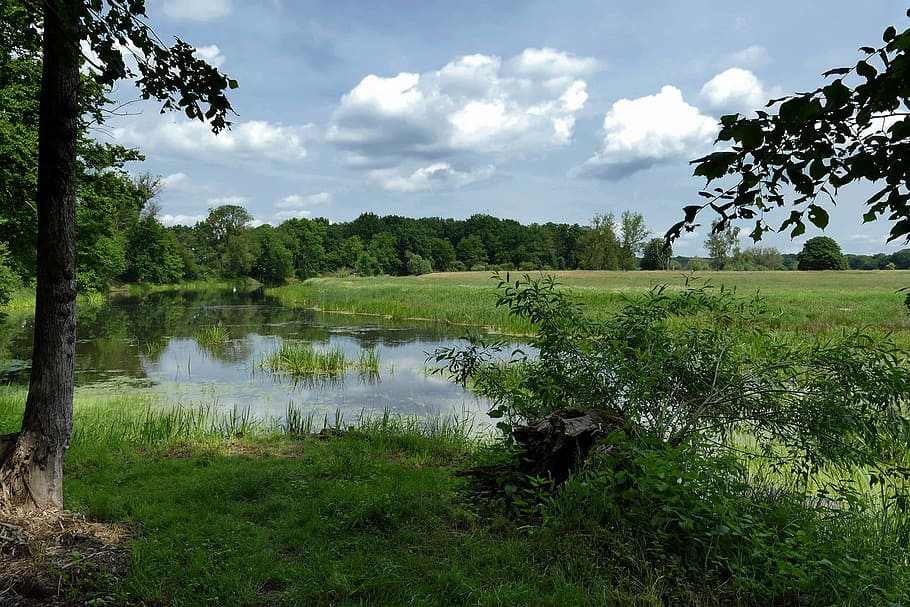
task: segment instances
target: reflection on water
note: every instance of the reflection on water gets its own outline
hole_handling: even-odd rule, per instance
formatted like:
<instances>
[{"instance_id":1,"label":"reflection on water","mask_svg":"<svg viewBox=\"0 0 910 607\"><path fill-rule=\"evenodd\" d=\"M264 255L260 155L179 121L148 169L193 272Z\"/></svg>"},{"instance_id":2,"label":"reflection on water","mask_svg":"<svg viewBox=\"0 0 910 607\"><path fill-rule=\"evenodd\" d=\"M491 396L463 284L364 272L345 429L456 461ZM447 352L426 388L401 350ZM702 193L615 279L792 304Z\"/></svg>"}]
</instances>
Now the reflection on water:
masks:
<instances>
[{"instance_id":1,"label":"reflection on water","mask_svg":"<svg viewBox=\"0 0 910 607\"><path fill-rule=\"evenodd\" d=\"M258 416L283 417L290 402L308 412L334 414L337 409L348 417L364 412L387 410L404 415L429 415L486 411L487 404L437 376L429 376L425 368L427 353L457 343L461 333L434 323L398 323L380 318L289 309L259 292L216 291L168 291L139 296L112 298L107 305L79 309L77 326L76 385L150 386L173 404L191 405L215 403L219 408L248 407ZM346 357L357 359L363 349L374 348L379 356L379 370L377 374L352 371L335 376L297 378L275 375L260 368L261 359L279 347L283 340L302 340L319 349L341 348ZM32 318L10 316L0 327L0 381L27 382L32 336ZM202 327L220 325L227 329L227 339L220 343L200 345L195 337Z\"/></svg>"}]
</instances>

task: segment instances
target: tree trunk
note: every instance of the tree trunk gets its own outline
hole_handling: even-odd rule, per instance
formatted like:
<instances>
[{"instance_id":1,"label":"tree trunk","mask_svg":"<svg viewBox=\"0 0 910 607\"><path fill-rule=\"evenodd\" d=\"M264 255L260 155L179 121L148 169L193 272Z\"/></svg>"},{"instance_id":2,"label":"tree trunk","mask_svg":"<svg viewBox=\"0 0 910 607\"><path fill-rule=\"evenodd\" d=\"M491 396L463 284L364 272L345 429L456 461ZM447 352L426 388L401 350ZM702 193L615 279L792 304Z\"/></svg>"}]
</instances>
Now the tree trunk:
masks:
<instances>
[{"instance_id":1,"label":"tree trunk","mask_svg":"<svg viewBox=\"0 0 910 607\"><path fill-rule=\"evenodd\" d=\"M39 115L38 186L37 190L38 236L34 346L28 396L21 430L12 448L0 449L0 505L26 510L62 507L63 458L71 438L76 318L75 241L75 207L76 145L79 111L77 96L79 84L79 43L78 12L81 3L74 0L45 0L42 80Z\"/></svg>"}]
</instances>

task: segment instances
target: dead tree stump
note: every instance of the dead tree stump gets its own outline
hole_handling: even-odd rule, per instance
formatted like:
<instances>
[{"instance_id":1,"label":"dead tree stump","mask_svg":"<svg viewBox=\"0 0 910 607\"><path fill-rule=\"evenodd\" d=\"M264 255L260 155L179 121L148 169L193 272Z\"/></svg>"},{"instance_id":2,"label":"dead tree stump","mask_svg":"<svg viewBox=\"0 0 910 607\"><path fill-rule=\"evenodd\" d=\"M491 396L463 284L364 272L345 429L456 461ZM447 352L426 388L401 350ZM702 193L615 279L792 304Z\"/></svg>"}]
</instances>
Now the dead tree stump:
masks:
<instances>
[{"instance_id":1,"label":"dead tree stump","mask_svg":"<svg viewBox=\"0 0 910 607\"><path fill-rule=\"evenodd\" d=\"M522 445L523 451L520 457L520 471L528 476L551 477L558 484L563 483L585 460L591 448L599 438L605 435L618 424L595 411L573 408L559 409L544 417L514 429L513 435L518 443Z\"/></svg>"}]
</instances>

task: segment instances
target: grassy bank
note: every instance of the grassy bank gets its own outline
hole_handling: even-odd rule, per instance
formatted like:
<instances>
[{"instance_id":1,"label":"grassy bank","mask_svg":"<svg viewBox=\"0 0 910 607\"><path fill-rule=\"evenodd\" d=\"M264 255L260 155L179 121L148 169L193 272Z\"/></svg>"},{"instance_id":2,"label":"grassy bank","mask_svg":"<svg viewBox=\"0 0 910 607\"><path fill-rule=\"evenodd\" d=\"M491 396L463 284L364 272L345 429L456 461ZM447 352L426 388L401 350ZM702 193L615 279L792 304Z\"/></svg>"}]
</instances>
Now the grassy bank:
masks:
<instances>
[{"instance_id":1,"label":"grassy bank","mask_svg":"<svg viewBox=\"0 0 910 607\"><path fill-rule=\"evenodd\" d=\"M68 569L71 596L100 604L173 605L700 605L818 604L873 605L910 599L906 556L893 532L878 520L833 511L821 519L797 505L765 498L761 505L770 559L763 579L748 581L735 576L735 561L725 574L705 566L704 577L692 576L691 565L667 557L662 546L641 542L634 529L599 524L602 505L581 479L561 498L549 497L546 509L531 508L529 495L508 506L475 501L458 471L474 463L490 462L494 450L468 437L466 428L437 421L419 422L388 417L358 422L348 431L317 434L322 420L252 422L240 413L221 417L206 408L156 412L152 401L139 395L108 395L83 390L77 393L73 442L67 458L66 504L92 520L129 523L134 535L129 546L133 563L121 580L97 576L80 583L78 569ZM0 387L0 433L15 429L25 396L21 389ZM776 543L777 528L798 530L794 545Z\"/></svg>"},{"instance_id":2,"label":"grassy bank","mask_svg":"<svg viewBox=\"0 0 910 607\"><path fill-rule=\"evenodd\" d=\"M901 343L910 344L910 317L897 290L910 285L910 271L846 271L842 272L702 272L698 278L745 295L757 293L764 299L771 328L798 333L869 329L879 332L893 332ZM523 320L509 317L506 309L496 307L496 283L487 272L430 274L418 277L338 278L309 279L302 284L268 290L286 304L328 310L375 314L398 318L414 318L485 327L500 331L523 334L531 330ZM628 294L644 291L660 284L681 288L690 277L677 272L575 272L551 272L563 286L575 293L583 304L595 317L609 314L620 307Z\"/></svg>"}]
</instances>

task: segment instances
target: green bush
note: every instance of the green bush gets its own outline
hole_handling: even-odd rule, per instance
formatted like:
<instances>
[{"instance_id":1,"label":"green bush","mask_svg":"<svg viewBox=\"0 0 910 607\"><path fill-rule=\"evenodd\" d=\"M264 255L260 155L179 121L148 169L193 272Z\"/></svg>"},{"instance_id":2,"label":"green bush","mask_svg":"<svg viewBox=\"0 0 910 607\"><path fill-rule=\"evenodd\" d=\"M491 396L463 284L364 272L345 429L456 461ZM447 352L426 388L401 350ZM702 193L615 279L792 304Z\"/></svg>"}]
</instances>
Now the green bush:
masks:
<instances>
[{"instance_id":1,"label":"green bush","mask_svg":"<svg viewBox=\"0 0 910 607\"><path fill-rule=\"evenodd\" d=\"M557 490L548 479L505 480L503 501L523 516L537 517L545 526L597 536L604 552L625 553L641 568L654 567L695 584L718 585L757 604L822 604L862 602L874 594L882 602L906 597L908 585L907 447L908 438L906 353L856 332L833 342L788 341L761 330L762 301L741 298L723 289L688 285L678 292L658 287L641 296L630 297L624 307L603 321L592 320L552 279L508 281L501 280L499 303L537 328L528 353L473 338L466 347L439 350L435 358L457 380L492 400L492 412L507 440L516 424L567 406L596 410L606 419L608 434L594 449L584 468Z\"/></svg>"}]
</instances>

